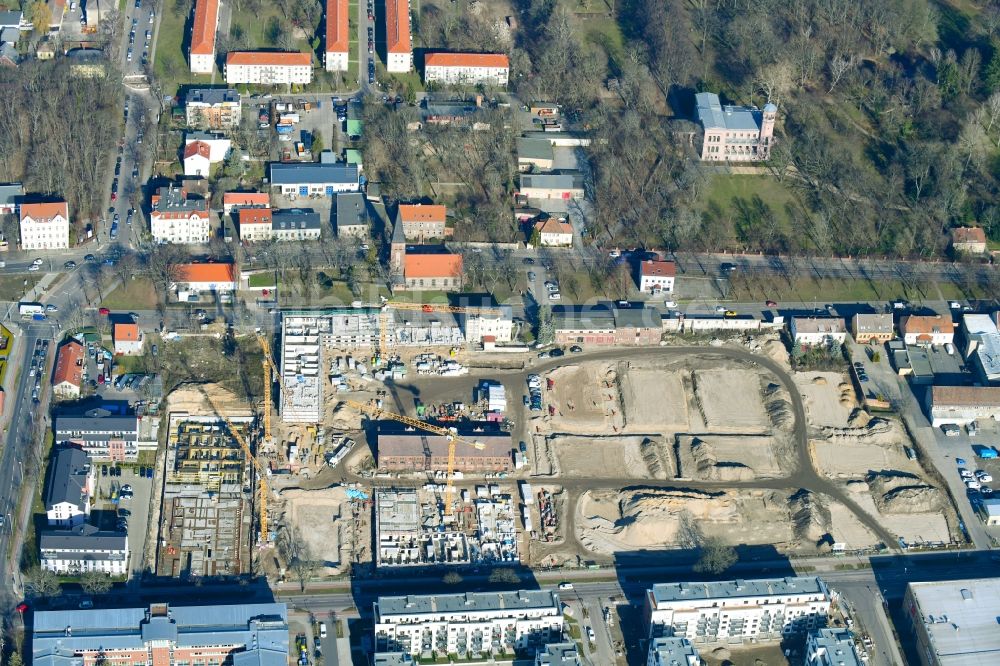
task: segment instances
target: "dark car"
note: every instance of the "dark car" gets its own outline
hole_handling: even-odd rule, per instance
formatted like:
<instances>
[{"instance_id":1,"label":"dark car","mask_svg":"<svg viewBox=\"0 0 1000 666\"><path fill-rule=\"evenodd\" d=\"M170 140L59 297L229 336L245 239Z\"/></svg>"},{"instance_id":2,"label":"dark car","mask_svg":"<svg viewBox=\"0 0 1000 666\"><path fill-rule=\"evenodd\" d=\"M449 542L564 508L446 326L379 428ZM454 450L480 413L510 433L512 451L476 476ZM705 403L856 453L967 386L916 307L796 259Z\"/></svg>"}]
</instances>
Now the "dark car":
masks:
<instances>
[{"instance_id":1,"label":"dark car","mask_svg":"<svg viewBox=\"0 0 1000 666\"><path fill-rule=\"evenodd\" d=\"M86 254L84 258L85 261L94 261L96 260L96 256L92 254Z\"/></svg>"},{"instance_id":2,"label":"dark car","mask_svg":"<svg viewBox=\"0 0 1000 666\"><path fill-rule=\"evenodd\" d=\"M569 348L570 353L581 353L583 350L580 346L576 345L574 345Z\"/></svg>"},{"instance_id":3,"label":"dark car","mask_svg":"<svg viewBox=\"0 0 1000 666\"><path fill-rule=\"evenodd\" d=\"M76 267L77 263L73 260L69 260L64 263L64 267L68 269L72 269Z\"/></svg>"},{"instance_id":4,"label":"dark car","mask_svg":"<svg viewBox=\"0 0 1000 666\"><path fill-rule=\"evenodd\" d=\"M108 469L107 465L102 465L101 468L101 475L105 477L108 475Z\"/></svg>"},{"instance_id":5,"label":"dark car","mask_svg":"<svg viewBox=\"0 0 1000 666\"><path fill-rule=\"evenodd\" d=\"M564 355L564 351L559 348L555 348L550 351L550 356L554 358L558 357L562 357Z\"/></svg>"},{"instance_id":6,"label":"dark car","mask_svg":"<svg viewBox=\"0 0 1000 666\"><path fill-rule=\"evenodd\" d=\"M535 262L533 258L527 257L523 259L522 260L522 264L525 265L534 265Z\"/></svg>"},{"instance_id":7,"label":"dark car","mask_svg":"<svg viewBox=\"0 0 1000 666\"><path fill-rule=\"evenodd\" d=\"M732 263L725 262L720 265L720 271L725 272L733 272L737 269L736 265Z\"/></svg>"}]
</instances>

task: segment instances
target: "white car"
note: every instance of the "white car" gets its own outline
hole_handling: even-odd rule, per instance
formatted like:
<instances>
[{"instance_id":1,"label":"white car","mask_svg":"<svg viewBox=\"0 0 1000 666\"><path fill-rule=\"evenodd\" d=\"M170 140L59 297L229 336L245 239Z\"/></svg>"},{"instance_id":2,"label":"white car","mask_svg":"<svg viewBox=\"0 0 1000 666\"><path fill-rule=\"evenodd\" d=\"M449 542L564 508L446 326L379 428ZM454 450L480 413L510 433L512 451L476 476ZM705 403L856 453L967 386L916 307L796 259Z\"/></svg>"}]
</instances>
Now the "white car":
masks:
<instances>
[{"instance_id":1,"label":"white car","mask_svg":"<svg viewBox=\"0 0 1000 666\"><path fill-rule=\"evenodd\" d=\"M587 630L588 639L590 643L596 643L596 637L594 632L591 626L587 626L586 630Z\"/></svg>"},{"instance_id":2,"label":"white car","mask_svg":"<svg viewBox=\"0 0 1000 666\"><path fill-rule=\"evenodd\" d=\"M966 469L961 468L958 471L962 479L973 479L973 473Z\"/></svg>"},{"instance_id":3,"label":"white car","mask_svg":"<svg viewBox=\"0 0 1000 666\"><path fill-rule=\"evenodd\" d=\"M981 489L981 484L975 480L969 479L965 481L966 488L970 489L977 490Z\"/></svg>"},{"instance_id":4,"label":"white car","mask_svg":"<svg viewBox=\"0 0 1000 666\"><path fill-rule=\"evenodd\" d=\"M548 296L550 300L561 300L561 294L557 291L553 292L550 292Z\"/></svg>"},{"instance_id":5,"label":"white car","mask_svg":"<svg viewBox=\"0 0 1000 666\"><path fill-rule=\"evenodd\" d=\"M941 428L944 434L949 437L953 437L961 435L961 430L959 426L952 424L945 424L941 426Z\"/></svg>"},{"instance_id":6,"label":"white car","mask_svg":"<svg viewBox=\"0 0 1000 666\"><path fill-rule=\"evenodd\" d=\"M993 481L993 477L988 473L984 472L981 472L976 475L977 479L980 483L988 483Z\"/></svg>"},{"instance_id":7,"label":"white car","mask_svg":"<svg viewBox=\"0 0 1000 666\"><path fill-rule=\"evenodd\" d=\"M664 302L664 306L668 308L675 308L677 307L677 303L675 301L669 300L665 300Z\"/></svg>"},{"instance_id":8,"label":"white car","mask_svg":"<svg viewBox=\"0 0 1000 666\"><path fill-rule=\"evenodd\" d=\"M726 311L726 307L721 305L719 305L715 307L715 312L718 313L725 313Z\"/></svg>"},{"instance_id":9,"label":"white car","mask_svg":"<svg viewBox=\"0 0 1000 666\"><path fill-rule=\"evenodd\" d=\"M573 584L569 582L561 582L558 586L559 591L560 590L573 590L574 588Z\"/></svg>"},{"instance_id":10,"label":"white car","mask_svg":"<svg viewBox=\"0 0 1000 666\"><path fill-rule=\"evenodd\" d=\"M959 302L955 301L951 301L948 306L952 309L960 310L962 306Z\"/></svg>"},{"instance_id":11,"label":"white car","mask_svg":"<svg viewBox=\"0 0 1000 666\"><path fill-rule=\"evenodd\" d=\"M30 272L35 272L39 271L41 267L38 265L33 265L28 268L29 273Z\"/></svg>"},{"instance_id":12,"label":"white car","mask_svg":"<svg viewBox=\"0 0 1000 666\"><path fill-rule=\"evenodd\" d=\"M44 263L43 259L39 258L37 258L33 260L32 265L36 266L40 266Z\"/></svg>"}]
</instances>

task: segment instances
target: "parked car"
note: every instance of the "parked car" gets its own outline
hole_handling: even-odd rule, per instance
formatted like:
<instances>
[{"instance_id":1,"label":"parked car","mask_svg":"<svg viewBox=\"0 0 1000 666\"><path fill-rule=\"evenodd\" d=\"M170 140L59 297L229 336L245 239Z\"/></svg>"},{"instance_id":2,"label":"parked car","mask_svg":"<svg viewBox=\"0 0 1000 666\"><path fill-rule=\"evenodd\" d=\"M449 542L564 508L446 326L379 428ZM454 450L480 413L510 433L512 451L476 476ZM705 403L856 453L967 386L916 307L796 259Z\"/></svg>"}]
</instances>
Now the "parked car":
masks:
<instances>
[{"instance_id":1,"label":"parked car","mask_svg":"<svg viewBox=\"0 0 1000 666\"><path fill-rule=\"evenodd\" d=\"M961 434L961 430L959 426L952 424L945 424L941 426L942 431L945 435L949 437L953 437L957 436Z\"/></svg>"},{"instance_id":2,"label":"parked car","mask_svg":"<svg viewBox=\"0 0 1000 666\"><path fill-rule=\"evenodd\" d=\"M977 490L981 489L981 484L977 481L971 479L965 480L965 484L968 489Z\"/></svg>"},{"instance_id":3,"label":"parked car","mask_svg":"<svg viewBox=\"0 0 1000 666\"><path fill-rule=\"evenodd\" d=\"M583 348L577 345L574 345L569 348L570 353L579 353L583 352Z\"/></svg>"}]
</instances>

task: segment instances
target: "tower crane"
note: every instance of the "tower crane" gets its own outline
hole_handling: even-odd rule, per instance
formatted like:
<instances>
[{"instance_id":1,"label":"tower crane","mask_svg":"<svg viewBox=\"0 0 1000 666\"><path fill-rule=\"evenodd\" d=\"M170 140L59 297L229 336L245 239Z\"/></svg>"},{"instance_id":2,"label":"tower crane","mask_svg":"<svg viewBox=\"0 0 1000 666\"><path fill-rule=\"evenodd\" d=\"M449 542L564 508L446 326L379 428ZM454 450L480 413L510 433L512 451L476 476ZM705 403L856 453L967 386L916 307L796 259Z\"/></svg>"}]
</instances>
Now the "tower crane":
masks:
<instances>
[{"instance_id":1,"label":"tower crane","mask_svg":"<svg viewBox=\"0 0 1000 666\"><path fill-rule=\"evenodd\" d=\"M446 305L394 302L390 301L384 304L379 314L379 357L385 359L388 353L387 344L387 334L389 319L389 309L416 311L421 311L426 313L441 312L455 314L502 314L503 310L499 308L487 307L466 307Z\"/></svg>"},{"instance_id":2,"label":"tower crane","mask_svg":"<svg viewBox=\"0 0 1000 666\"><path fill-rule=\"evenodd\" d=\"M448 453L446 495L447 510L449 515L453 514L452 494L454 490L453 477L455 463L456 445L460 442L480 450L486 449L482 442L475 442L458 437L454 429L448 429L386 410L373 404L366 404L344 398L344 403L358 410L375 418L386 418L400 422L414 428L424 430L445 437L448 442Z\"/></svg>"},{"instance_id":3,"label":"tower crane","mask_svg":"<svg viewBox=\"0 0 1000 666\"><path fill-rule=\"evenodd\" d=\"M263 416L265 440L270 443L272 438L271 418L272 396L272 386L273 378L278 372L278 368L274 365L269 343L264 335L258 331L256 336L263 353L263 362L262 360L264 381L263 391L264 401Z\"/></svg>"}]
</instances>

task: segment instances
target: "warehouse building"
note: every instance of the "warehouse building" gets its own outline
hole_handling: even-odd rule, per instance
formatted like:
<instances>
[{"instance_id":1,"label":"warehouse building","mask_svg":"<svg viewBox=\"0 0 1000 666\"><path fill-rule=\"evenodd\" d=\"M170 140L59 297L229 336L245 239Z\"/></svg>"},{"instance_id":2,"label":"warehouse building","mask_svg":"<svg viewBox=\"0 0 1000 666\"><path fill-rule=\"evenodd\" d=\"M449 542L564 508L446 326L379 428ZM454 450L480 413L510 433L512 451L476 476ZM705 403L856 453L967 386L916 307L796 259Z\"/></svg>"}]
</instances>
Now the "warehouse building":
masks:
<instances>
[{"instance_id":1,"label":"warehouse building","mask_svg":"<svg viewBox=\"0 0 1000 666\"><path fill-rule=\"evenodd\" d=\"M1000 633L997 620L1000 615L1000 579L981 578L935 582L912 582L908 584L903 602L903 609L911 623L921 664L925 666L990 666L1000 663Z\"/></svg>"},{"instance_id":2,"label":"warehouse building","mask_svg":"<svg viewBox=\"0 0 1000 666\"><path fill-rule=\"evenodd\" d=\"M448 465L449 438L426 431L415 430L395 421L381 421L376 426L376 458L379 471L447 470ZM467 473L506 472L513 471L511 438L510 433L502 430L495 424L484 423L471 429L468 425L459 428L457 435L460 439L482 444L482 449L460 441L456 446L454 470Z\"/></svg>"},{"instance_id":3,"label":"warehouse building","mask_svg":"<svg viewBox=\"0 0 1000 666\"><path fill-rule=\"evenodd\" d=\"M945 424L966 425L977 419L989 419L1000 420L1000 387L966 386L934 386L926 393L926 404L929 419L935 428Z\"/></svg>"}]
</instances>

